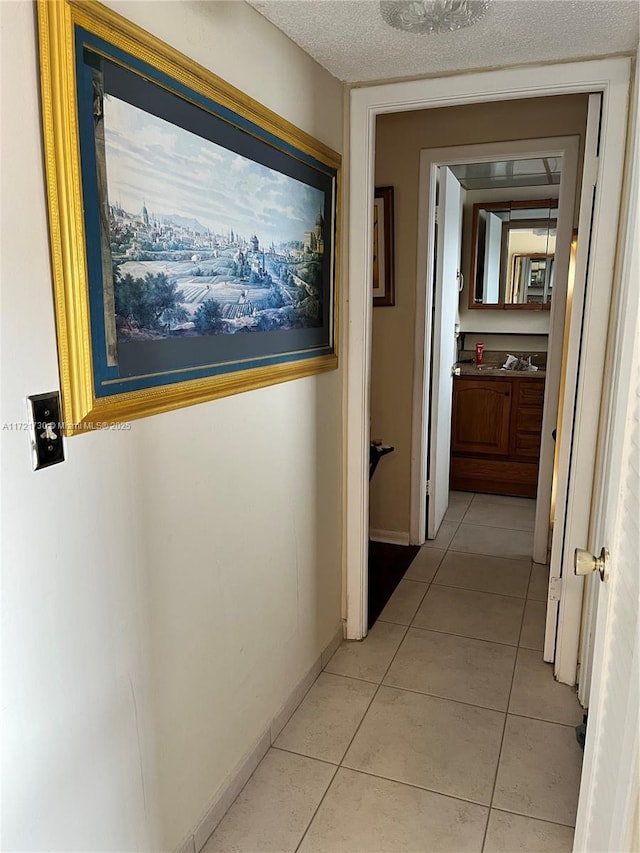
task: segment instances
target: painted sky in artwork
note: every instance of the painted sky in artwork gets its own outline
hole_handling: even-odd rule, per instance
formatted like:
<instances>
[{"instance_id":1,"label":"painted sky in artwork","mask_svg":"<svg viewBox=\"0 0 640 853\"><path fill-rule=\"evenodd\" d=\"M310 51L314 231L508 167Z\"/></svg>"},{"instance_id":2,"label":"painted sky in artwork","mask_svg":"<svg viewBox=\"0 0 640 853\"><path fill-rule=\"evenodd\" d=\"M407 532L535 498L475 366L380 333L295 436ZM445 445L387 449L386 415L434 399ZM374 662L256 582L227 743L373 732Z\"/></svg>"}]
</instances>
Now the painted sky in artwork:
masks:
<instances>
[{"instance_id":1,"label":"painted sky in artwork","mask_svg":"<svg viewBox=\"0 0 640 853\"><path fill-rule=\"evenodd\" d=\"M247 239L255 233L263 245L304 239L304 232L312 230L318 213L324 209L324 192L278 173L112 96L104 95L104 114L108 193L110 203L118 203L129 213L139 213L144 203L152 215L178 215L195 219L215 233L227 233L231 229Z\"/></svg>"}]
</instances>

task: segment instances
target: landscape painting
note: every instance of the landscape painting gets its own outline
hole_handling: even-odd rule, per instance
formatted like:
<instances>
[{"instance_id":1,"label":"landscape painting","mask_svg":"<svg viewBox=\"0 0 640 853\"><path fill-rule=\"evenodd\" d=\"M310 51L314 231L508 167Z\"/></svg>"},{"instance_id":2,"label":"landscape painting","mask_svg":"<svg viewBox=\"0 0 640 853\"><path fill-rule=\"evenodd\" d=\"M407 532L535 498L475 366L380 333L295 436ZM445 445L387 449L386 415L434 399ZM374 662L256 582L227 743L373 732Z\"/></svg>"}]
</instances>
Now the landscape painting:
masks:
<instances>
[{"instance_id":1,"label":"landscape painting","mask_svg":"<svg viewBox=\"0 0 640 853\"><path fill-rule=\"evenodd\" d=\"M337 347L341 158L336 151L195 62L99 3L41 1L38 12L42 108L59 360L65 433L71 435L334 370L338 363Z\"/></svg>"},{"instance_id":2,"label":"landscape painting","mask_svg":"<svg viewBox=\"0 0 640 853\"><path fill-rule=\"evenodd\" d=\"M113 96L105 93L100 104L104 126L104 158L108 204L108 240L114 292L108 295L117 342L314 328L323 324L324 192L234 152Z\"/></svg>"}]
</instances>

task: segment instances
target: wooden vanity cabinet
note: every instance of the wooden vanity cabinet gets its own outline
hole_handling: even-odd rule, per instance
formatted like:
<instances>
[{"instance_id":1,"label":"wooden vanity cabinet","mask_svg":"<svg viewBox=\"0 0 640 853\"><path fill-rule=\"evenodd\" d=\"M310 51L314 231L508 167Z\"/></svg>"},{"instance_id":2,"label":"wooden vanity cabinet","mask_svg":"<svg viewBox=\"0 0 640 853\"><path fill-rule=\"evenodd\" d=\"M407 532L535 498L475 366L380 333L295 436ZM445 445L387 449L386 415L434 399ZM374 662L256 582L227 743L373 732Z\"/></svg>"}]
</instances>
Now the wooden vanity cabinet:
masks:
<instances>
[{"instance_id":1,"label":"wooden vanity cabinet","mask_svg":"<svg viewBox=\"0 0 640 853\"><path fill-rule=\"evenodd\" d=\"M480 379L475 376L461 376L454 379L451 454L451 489L529 497L536 496L545 380L513 376L509 378L487 376Z\"/></svg>"}]
</instances>

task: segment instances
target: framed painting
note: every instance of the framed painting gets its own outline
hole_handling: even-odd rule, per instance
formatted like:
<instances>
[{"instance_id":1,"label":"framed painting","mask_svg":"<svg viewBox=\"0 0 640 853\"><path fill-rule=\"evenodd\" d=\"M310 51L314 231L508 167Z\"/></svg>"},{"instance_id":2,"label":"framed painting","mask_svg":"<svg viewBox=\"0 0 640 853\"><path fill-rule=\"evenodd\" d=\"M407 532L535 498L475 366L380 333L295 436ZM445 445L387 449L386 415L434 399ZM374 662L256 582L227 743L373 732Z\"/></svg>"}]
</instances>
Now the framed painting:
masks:
<instances>
[{"instance_id":1,"label":"framed painting","mask_svg":"<svg viewBox=\"0 0 640 853\"><path fill-rule=\"evenodd\" d=\"M38 0L43 121L56 318L65 430L68 435L336 368L338 198L341 162L339 155L154 37L93 0Z\"/></svg>"},{"instance_id":2,"label":"framed painting","mask_svg":"<svg viewBox=\"0 0 640 853\"><path fill-rule=\"evenodd\" d=\"M394 201L393 186L375 188L373 220L373 300L374 306L393 306L395 302L395 287L394 274L395 270L394 253Z\"/></svg>"}]
</instances>

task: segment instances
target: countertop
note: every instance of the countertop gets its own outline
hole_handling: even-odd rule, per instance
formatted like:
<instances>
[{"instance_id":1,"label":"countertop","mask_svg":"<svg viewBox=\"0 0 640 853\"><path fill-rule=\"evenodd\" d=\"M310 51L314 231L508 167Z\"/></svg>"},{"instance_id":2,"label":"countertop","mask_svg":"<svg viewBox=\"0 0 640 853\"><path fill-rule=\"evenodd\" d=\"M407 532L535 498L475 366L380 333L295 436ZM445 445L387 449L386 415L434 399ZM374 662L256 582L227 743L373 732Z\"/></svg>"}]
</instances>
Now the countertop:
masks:
<instances>
[{"instance_id":1,"label":"countertop","mask_svg":"<svg viewBox=\"0 0 640 853\"><path fill-rule=\"evenodd\" d=\"M546 376L546 372L543 368L536 371L523 371L507 370L495 365L489 365L483 364L477 367L473 364L462 363L456 363L455 368L460 370L460 376L473 376L477 378L490 377L509 378L516 377L528 379L544 379Z\"/></svg>"},{"instance_id":2,"label":"countertop","mask_svg":"<svg viewBox=\"0 0 640 853\"><path fill-rule=\"evenodd\" d=\"M519 351L512 354L526 358L531 356L533 364L538 367L538 371L506 370L501 367L505 362L509 353L505 351L484 351L483 363L479 366L475 366L475 351L464 350L459 353L460 360L455 364L455 368L460 370L460 376L473 376L477 378L488 377L497 377L502 378L519 377L529 379L544 379L546 375L546 353L523 352Z\"/></svg>"}]
</instances>

